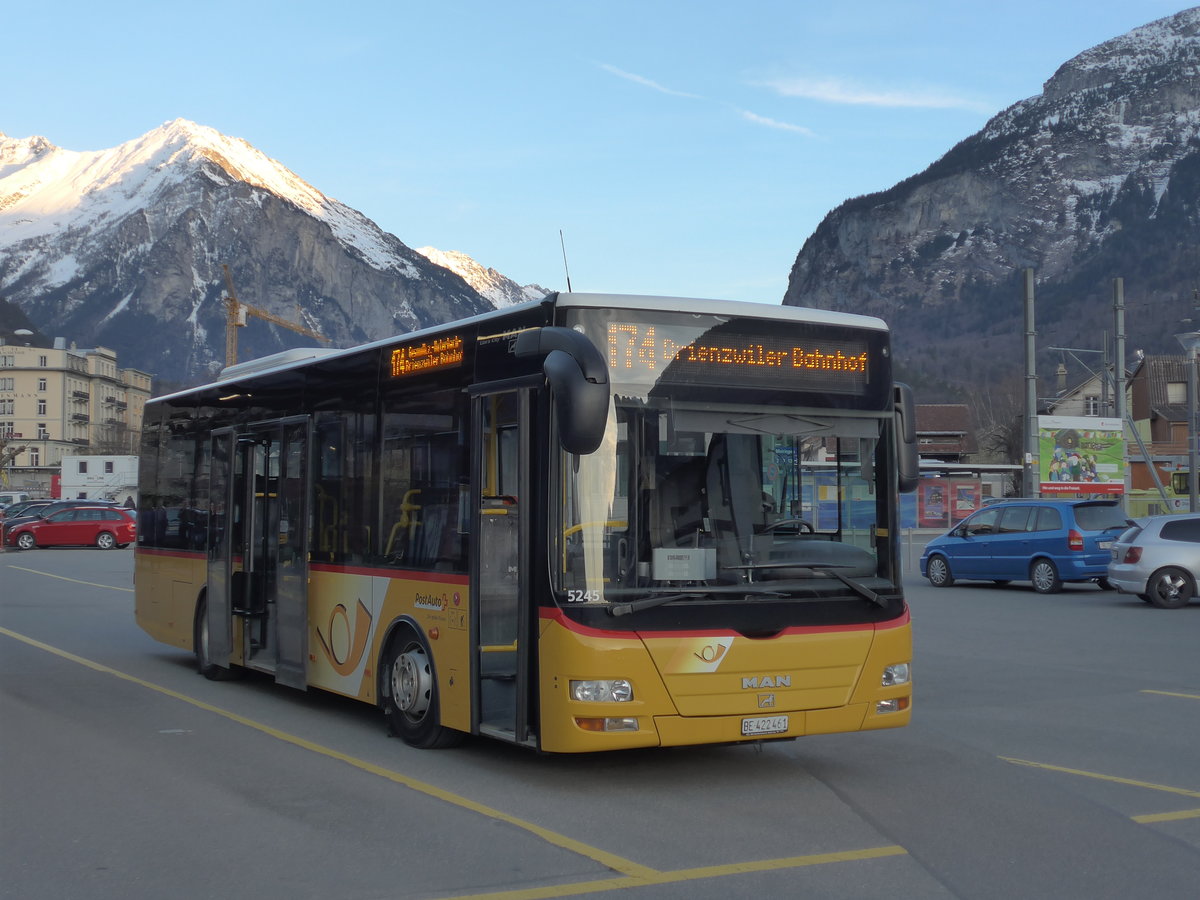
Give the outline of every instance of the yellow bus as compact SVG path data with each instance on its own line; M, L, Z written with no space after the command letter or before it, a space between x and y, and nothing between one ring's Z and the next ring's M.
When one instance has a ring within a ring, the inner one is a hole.
M135 582L137 623L155 639L195 654L201 674L215 679L254 669L294 688L332 691L382 708L391 731L416 747L440 747L477 734L552 753L764 740L903 726L911 715L911 623L900 582L896 491L915 485L917 461L911 392L892 381L888 328L876 318L814 310L713 300L560 293L538 301L346 350L295 350L226 368L215 382L151 400L145 410Z

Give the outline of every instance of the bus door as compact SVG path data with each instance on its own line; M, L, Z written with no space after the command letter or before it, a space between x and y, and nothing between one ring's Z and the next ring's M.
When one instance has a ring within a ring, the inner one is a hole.
M213 539L210 543L208 600L207 609L212 659L228 659L232 649L232 627L240 628L244 666L274 673L276 681L296 688L306 687L308 550L308 499L312 493L309 460L309 423L305 416L213 434L212 496L223 498L224 514L213 518Z
M474 465L478 550L472 570L475 623L473 628L478 726L480 733L518 743L530 742L531 667L532 649L527 565L532 504L529 486L530 434L530 390L506 390L476 395L474 403Z

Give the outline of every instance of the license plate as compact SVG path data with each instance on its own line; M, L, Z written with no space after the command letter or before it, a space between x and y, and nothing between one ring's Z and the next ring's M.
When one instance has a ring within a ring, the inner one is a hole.
M785 733L789 726L789 716L783 715L781 716L746 718L742 720L742 736L752 736Z
M1112 540L1103 540L1098 542L1098 548L1103 550L1107 550L1111 548L1112 544Z

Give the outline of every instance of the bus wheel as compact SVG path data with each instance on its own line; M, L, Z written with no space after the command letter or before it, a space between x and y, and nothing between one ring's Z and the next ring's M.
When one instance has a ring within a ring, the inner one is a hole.
M202 598L197 607L196 618L194 624L194 650L197 662L197 671L206 678L213 681L229 680L235 677L235 673L232 669L222 667L213 662L210 652L209 630L206 603Z
M424 643L411 629L403 629L390 643L384 666L383 704L390 731L412 746L427 749L452 746L462 739L463 733L441 726L440 721L436 679L432 663Z

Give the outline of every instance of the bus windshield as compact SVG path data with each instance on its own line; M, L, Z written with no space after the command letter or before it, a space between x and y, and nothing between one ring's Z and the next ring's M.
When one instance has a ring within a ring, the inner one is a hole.
M659 594L785 594L801 589L808 596L853 592L867 582L878 591L888 580L876 550L876 535L881 526L875 459L883 431L880 417L795 408L702 405L617 396L614 401L605 440L597 452L583 456L564 455L562 464L561 523L557 570L561 600L572 604L625 602L631 597Z

